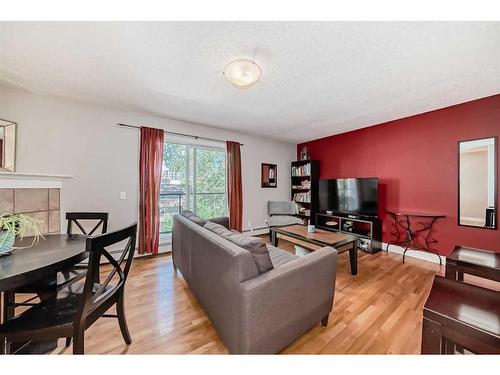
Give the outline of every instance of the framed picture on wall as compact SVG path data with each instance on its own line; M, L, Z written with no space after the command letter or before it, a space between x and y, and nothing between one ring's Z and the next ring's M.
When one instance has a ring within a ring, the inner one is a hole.
M264 188L276 188L277 186L277 165L275 164L262 163L261 166L261 187Z

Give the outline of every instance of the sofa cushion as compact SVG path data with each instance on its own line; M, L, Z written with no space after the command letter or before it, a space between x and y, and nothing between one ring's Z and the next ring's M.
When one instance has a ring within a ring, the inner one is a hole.
M201 218L189 210L183 210L181 213L182 216L187 218L188 219L201 226L204 226L208 221Z
M276 268L292 261L300 258L299 256L291 253L287 251L279 249L273 246L269 245L267 245L267 246L272 263L274 268Z
M266 245L263 240L253 237L247 237L240 233L235 233L219 224L208 222L203 227L217 234L231 242L250 252L257 266L258 271L261 274L273 269L273 265Z
M207 220L221 225L227 228L229 228L229 217L225 216L223 217L214 217Z

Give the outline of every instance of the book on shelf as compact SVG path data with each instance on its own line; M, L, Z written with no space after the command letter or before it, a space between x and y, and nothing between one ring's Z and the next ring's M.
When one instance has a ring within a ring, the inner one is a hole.
M309 192L305 192L303 193L295 193L293 197L294 202L310 203L311 197L311 193Z
M310 176L311 170L311 164L304 164L306 165L298 166L292 166L291 176L292 175L294 177L307 176L305 177Z
M300 185L292 185L292 189L299 190L306 190L311 188L311 184L310 180L303 180Z
M307 216L309 217L310 215L310 209L305 208L307 207L299 206L299 210L298 210L300 215Z

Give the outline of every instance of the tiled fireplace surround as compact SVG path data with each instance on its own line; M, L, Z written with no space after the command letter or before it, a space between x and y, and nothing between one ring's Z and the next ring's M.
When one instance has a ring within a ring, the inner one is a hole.
M40 221L41 229L42 234L55 233L60 233L60 188L0 188L0 214L7 213L22 213L32 217Z

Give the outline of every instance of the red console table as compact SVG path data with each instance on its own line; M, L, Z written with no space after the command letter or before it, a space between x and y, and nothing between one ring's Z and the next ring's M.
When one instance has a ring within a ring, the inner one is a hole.
M438 241L432 238L432 230L433 226L438 219L446 217L444 216L446 215L430 213L422 213L399 211L387 210L387 212L394 220L395 231L392 231L391 234L396 237L396 241L387 243L386 251L388 251L390 245L395 245L404 247L403 258L403 264L405 259L405 255L408 249L433 253L439 258L439 264L442 264L441 258L436 250L430 246ZM420 225L420 228L415 228L416 224Z

